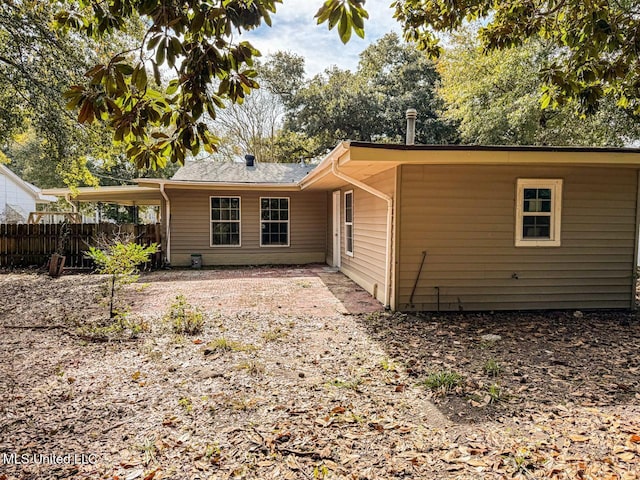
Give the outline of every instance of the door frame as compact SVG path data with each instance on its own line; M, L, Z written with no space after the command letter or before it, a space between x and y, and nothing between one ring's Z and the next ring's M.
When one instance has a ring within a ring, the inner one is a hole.
M332 193L332 199L333 197L332 206L333 217L332 226L333 248L332 267L341 268L341 232L340 217L341 191L337 190Z

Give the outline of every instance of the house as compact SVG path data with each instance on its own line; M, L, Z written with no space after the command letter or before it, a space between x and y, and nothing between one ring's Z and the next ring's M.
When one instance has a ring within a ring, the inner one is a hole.
M43 195L40 189L33 185L23 180L13 172L5 164L0 164L0 223L26 223L30 213L36 211L36 205L58 201L56 197Z
M203 162L188 163L171 179L140 179L132 192L154 192L163 212L163 252L168 263L177 266L189 266L191 254L200 254L205 265L300 264L321 261L338 268L391 309L405 311L449 311L634 308L639 208L640 150L617 148L449 146L435 145L388 145L343 141L316 166L285 164L238 164Z

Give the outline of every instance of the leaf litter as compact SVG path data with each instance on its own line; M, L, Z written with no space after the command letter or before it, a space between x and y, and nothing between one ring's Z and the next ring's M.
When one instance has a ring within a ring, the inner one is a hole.
M210 279L213 273L175 271L150 274L140 280L151 284L145 289L127 287L133 315L142 316L151 328L132 340L94 341L76 333L79 324L99 323L105 307L99 305L100 276L76 275L53 279L37 274L13 273L0 276L0 320L3 327L0 388L0 454L93 454L92 462L0 464L0 479L264 479L520 478L637 479L640 460L640 393L639 376L640 326L634 314L622 312L583 312L403 315L382 312L349 315L324 285L345 283L336 272L329 282L300 270L266 280L279 295L241 285L230 298L230 284L245 280ZM162 319L178 290L207 315L204 330L195 336L176 335ZM463 380L444 390L425 386L430 374L455 373ZM221 338L232 347L204 353L211 344L221 345Z

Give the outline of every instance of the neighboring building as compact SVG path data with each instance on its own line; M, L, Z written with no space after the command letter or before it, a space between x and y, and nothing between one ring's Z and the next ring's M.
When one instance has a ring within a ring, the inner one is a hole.
M138 179L139 186L119 195L148 195L161 204L164 257L174 266L188 266L192 254L201 254L204 265L295 264L321 262L337 267L391 309L406 311L635 308L635 279L638 236L640 149L546 147L416 146L343 142L314 167L295 164L261 164L251 165L192 161L171 179Z
M40 189L33 185L23 180L9 169L6 165L0 164L0 223L26 223L30 213L36 211L36 205L40 204L44 204L57 201L57 197L43 195Z

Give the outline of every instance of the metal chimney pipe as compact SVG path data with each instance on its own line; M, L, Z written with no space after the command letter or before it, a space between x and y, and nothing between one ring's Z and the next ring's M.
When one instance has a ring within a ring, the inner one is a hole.
M406 133L406 145L415 145L415 128L416 124L417 112L415 109L411 108L406 111L407 128Z

